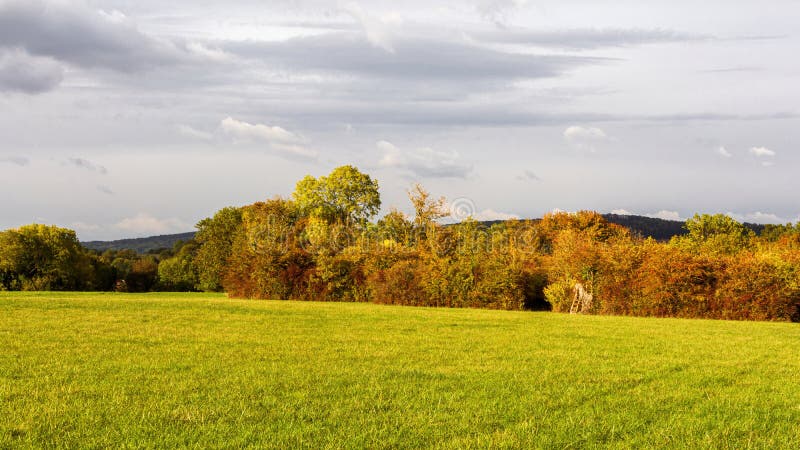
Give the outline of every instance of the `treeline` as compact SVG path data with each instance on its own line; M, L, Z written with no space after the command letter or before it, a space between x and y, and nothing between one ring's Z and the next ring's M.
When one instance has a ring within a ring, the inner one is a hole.
M106 289L111 278L117 290L139 289L141 274L146 273L152 289L224 291L233 297L330 301L352 301L424 306L467 307L517 310L528 309L601 314L753 320L800 320L800 225L766 226L761 236L726 215L698 215L686 222L686 233L665 242L642 238L592 212L550 214L537 221L508 221L486 226L471 220L443 227L438 221L448 215L444 198L435 198L418 185L408 193L415 214L412 218L394 209L378 221L372 221L381 207L377 181L348 165L322 178L306 177L298 183L291 199L277 198L239 208L226 208L200 223L194 240L161 255L99 254L82 250L69 230L59 242L71 251L59 254L48 270L24 271L6 249L9 237L29 227L0 233L0 280L4 289Z
M193 242L178 242L173 249L164 249L141 255L132 250L109 250L102 252L87 249L80 244L74 231L53 226L35 224L0 232L0 290L47 291L103 291L136 292L186 290L195 290L194 284L173 284L159 273L170 268L174 256L192 253L197 245Z

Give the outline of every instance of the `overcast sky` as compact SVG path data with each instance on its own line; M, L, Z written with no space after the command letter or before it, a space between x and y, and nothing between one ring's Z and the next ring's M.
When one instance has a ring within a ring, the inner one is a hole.
M218 209L291 193L295 182L306 174L323 175L338 165L353 164L379 179L384 207L410 210L404 192L416 181L482 219L538 216L555 209L643 214L667 218L685 218L697 212L728 213L741 220L760 222L797 221L800 156L800 37L800 1L603 1L471 0L455 1L195 0L0 0L0 229L36 222L75 228L82 240L119 238L187 231Z

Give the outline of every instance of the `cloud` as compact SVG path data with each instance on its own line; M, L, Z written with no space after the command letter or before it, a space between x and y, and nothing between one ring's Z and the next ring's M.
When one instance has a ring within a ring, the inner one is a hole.
M318 156L317 152L304 146L306 141L303 137L278 126L271 126L263 124L252 124L229 117L221 121L220 126L221 131L238 142L263 142L268 144L271 148L286 156L298 157L310 159L314 159Z
M104 185L97 185L96 188L99 192L109 195L114 195L114 191L108 186Z
M727 67L712 69L702 70L698 72L702 73L706 73L710 74L719 73L725 73L748 72L757 72L765 70L761 67L751 66L735 66L733 67Z
M525 170L522 174L517 176L516 179L520 181L541 181L541 178L534 173L533 171L529 170Z
M220 49L210 47L206 44L198 42L190 42L186 44L186 50L192 54L209 61L222 62L230 62L234 57L233 55Z
M468 81L507 81L553 77L582 66L604 63L610 61L604 58L556 55L537 55L505 52L439 36L432 37L424 34L396 37L392 44L393 53L377 48L360 34L347 32L333 32L320 35L294 37L283 41L259 42L248 41L219 43L224 50L243 58L257 59L273 67L289 70L312 73L408 82L439 82L445 85ZM383 83L379 88L383 90L392 89Z
M590 50L613 47L625 47L648 44L702 41L713 39L711 36L679 32L671 30L657 29L599 29L586 28L582 29L550 30L508 29L486 32L478 32L470 35L487 42L519 44L550 48L556 48L570 50Z
M576 148L592 152L596 152L596 144L609 140L609 138L605 132L601 129L592 127L570 126L563 133L564 139L571 145Z
M52 58L32 56L23 50L19 49L6 50L0 49L0 91L9 92L20 92L28 94L36 94L52 90L62 82L64 77L64 68Z
M512 11L528 4L528 0L479 0L476 6L476 10L480 16L500 27L504 27L508 19L508 14Z
M732 212L727 212L726 215L740 222L744 222L766 224L783 224L792 222L792 220L783 218L771 213L765 213L758 211L757 212L745 213L741 214Z
M4 157L0 157L0 163L7 163L14 164L20 166L26 166L30 164L30 160L26 157L16 156L6 156Z
M721 156L727 158L731 158L733 155L723 146L721 146L717 148L716 153Z
M760 158L761 157L773 157L777 154L775 152L765 147L753 147L749 149L750 154Z
M474 214L472 218L478 221L484 221L507 220L518 219L521 217L517 215L509 213L499 212L492 209L486 209L481 211Z
M192 228L190 225L176 218L160 219L152 216L146 213L140 213L135 216L124 219L114 225L116 229L136 234L165 234L186 231Z
M196 129L187 125L181 124L176 126L178 133L185 137L198 140L210 141L214 139L214 134Z
M81 67L92 68L98 67L123 72L136 71L196 60L207 60L212 51L193 45L182 44L148 35L140 31L132 21L119 11L108 12L89 8L85 2L64 0L7 0L0 3L0 46L8 48L20 48L32 55L48 57Z
M685 220L681 218L680 214L676 211L661 210L661 211L655 213L651 213L645 214L646 217L657 218L665 220L677 221L681 221Z
M375 146L384 154L379 163L379 167L398 169L413 177L432 178L465 178L473 173L473 166L462 162L459 154L455 151L448 152L435 150L430 148L418 148L413 150L403 151L388 141L378 141Z
M92 232L101 230L103 228L99 225L95 224L91 224L83 222L74 222L69 225L70 229L74 230L78 232Z
M96 164L88 160L81 158L68 158L66 162L71 165L75 166L75 167L98 173L104 175L108 173L108 170L104 166Z
M392 22L396 23L400 21L396 16L388 20L375 17L366 13L357 2L350 2L343 6L341 9L355 19L361 26L368 41L374 46L384 50L389 53L395 53L392 40L392 33L390 29Z
M638 214L625 209L616 209L611 211L611 214L622 215L640 215L645 217L662 219L664 220L679 221L683 221L680 215L677 211L673 211L663 210L653 213Z

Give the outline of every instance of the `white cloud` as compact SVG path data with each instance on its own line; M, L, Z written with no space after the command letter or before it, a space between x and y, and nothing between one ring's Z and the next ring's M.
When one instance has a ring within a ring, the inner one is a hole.
M581 150L592 152L596 151L596 145L609 140L608 136L601 128L574 126L569 126L563 133L564 139L572 146Z
M272 143L277 142L285 144L292 144L302 142L302 138L295 134L277 126L270 126L262 124L251 124L228 117L222 120L220 126L224 132L238 139L247 140L259 140Z
M754 212L741 214L732 212L727 212L726 215L740 222L745 222L767 224L765 223L774 224L790 223L792 220L783 218L771 213L766 213L758 211Z
M165 234L189 231L192 226L178 219L174 218L160 219L152 216L146 213L139 213L138 215L124 219L114 225L116 229L136 234Z
M765 147L752 147L749 151L751 154L757 157L772 157L776 155L777 154L773 151Z
M682 221L684 220L677 211L673 211L663 210L657 212L641 214L624 209L616 209L611 211L611 214L622 215L638 215L651 218L656 218L665 220L678 221Z
M473 219L480 221L508 220L517 219L521 218L518 215L509 213L499 212L492 209L486 209L481 211L474 214Z
M199 130L187 125L181 124L176 126L177 131L182 135L189 138L194 139L208 141L213 140L214 136L213 133L211 133Z
M271 126L263 124L251 124L228 117L220 122L220 128L222 132L231 137L238 142L249 142L258 141L267 143L272 149L289 156L313 159L319 156L317 152L306 147L304 144L306 140L302 137L285 129L278 126Z
M369 43L375 47L380 48L389 53L395 53L395 49L393 43L391 27L402 22L399 16L395 14L380 18L369 14L356 2L351 2L342 6L341 10L351 16L360 24Z
M657 218L665 220L677 221L681 221L685 220L681 218L680 214L676 211L661 210L655 213L651 213L645 214L646 217Z
M412 150L401 150L393 144L387 141L378 141L375 146L384 153L379 163L380 167L400 169L413 176L419 177L442 178L465 178L473 172L473 166L463 163L457 151L439 151L429 148L419 148Z
M719 146L716 151L718 155L719 155L726 158L731 158L733 155L723 146Z
M217 48L212 48L202 43L196 42L191 42L186 45L186 49L192 54L198 56L201 60L205 60L217 62L227 62L234 59L234 55Z
M99 231L102 227L96 224L90 224L82 222L74 222L69 225L69 228L77 232L88 232Z
M509 12L528 4L528 0L479 0L476 7L477 12L484 18L492 22L501 27L503 27L508 19Z

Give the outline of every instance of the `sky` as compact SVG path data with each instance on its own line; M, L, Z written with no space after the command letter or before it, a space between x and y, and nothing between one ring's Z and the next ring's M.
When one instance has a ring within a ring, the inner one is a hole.
M406 192L415 182L450 201L457 219L470 215L478 219L534 218L555 210L592 210L684 220L696 213L725 213L745 222L792 223L799 219L797 168L800 164L800 73L799 2L791 0L733 1L464 0L460 1L188 0L0 0L0 230L34 222L73 228L81 240L112 239L191 231L197 222L225 206L241 206L279 195L289 196L300 177L325 175L334 167L350 163L379 180L384 212L394 207L410 213Z

